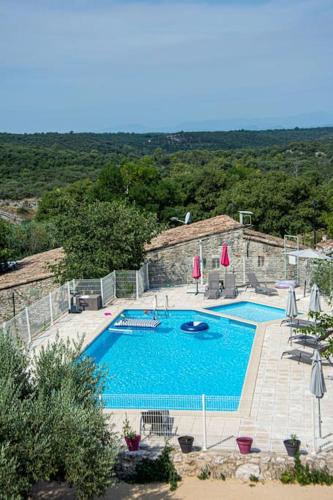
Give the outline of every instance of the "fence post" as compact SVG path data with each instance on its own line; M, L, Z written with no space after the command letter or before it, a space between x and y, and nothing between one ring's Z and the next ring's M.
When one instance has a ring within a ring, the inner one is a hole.
M50 291L49 295L49 299L50 315L50 322L52 326L53 324L53 307L52 298L52 294Z
M67 286L68 302L68 311L72 310L71 309L71 297L70 288L70 284L71 283L67 282Z
M136 271L136 300L140 299L139 298L139 271Z
M207 451L207 438L206 419L206 407L205 394L202 394L202 416L203 434L203 446L202 450L205 451Z
M103 282L103 278L100 278L100 287L101 297L102 305L104 308L105 303L104 305L104 295Z
M2 327L4 332L6 335L6 323L4 320L3 325Z
M31 334L30 321L28 307L25 307L25 312L26 316L27 326L28 335L29 345L31 342Z

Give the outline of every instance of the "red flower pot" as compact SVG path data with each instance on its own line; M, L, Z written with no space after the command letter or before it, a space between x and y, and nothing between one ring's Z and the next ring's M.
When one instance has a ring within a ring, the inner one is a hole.
M141 435L136 435L135 438L131 438L125 437L125 440L129 451L137 451L139 448L140 441L141 439Z
M251 448L253 441L253 439L249 437L237 437L236 440L241 454L248 454L251 452Z

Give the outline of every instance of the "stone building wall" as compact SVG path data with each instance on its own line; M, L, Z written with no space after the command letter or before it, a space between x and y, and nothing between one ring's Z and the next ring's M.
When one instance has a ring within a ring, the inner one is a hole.
M247 271L254 271L260 281L270 283L285 277L286 270L284 250L283 246L275 244L270 244L245 235L243 228L205 237L198 241L198 239L176 244L172 246L151 250L146 253L146 259L149 263L149 278L151 287L174 286L193 282L191 275L192 271L192 263L194 255L200 255L200 243L202 247L204 281L207 280L208 272L218 267L222 280L225 272L224 268L219 266L219 260L221 253L221 248L224 241L228 242L231 264L228 271L236 273L236 281L238 285L247 283ZM287 265L287 277L293 277L293 269Z
M18 313L26 307L40 299L59 286L59 285L55 283L53 277L48 278L2 289L0 289L0 324L12 318L13 316L13 293L15 300L15 308L16 314Z

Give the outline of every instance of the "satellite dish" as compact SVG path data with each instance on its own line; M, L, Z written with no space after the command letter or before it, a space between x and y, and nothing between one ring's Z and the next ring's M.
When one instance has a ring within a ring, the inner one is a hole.
M191 213L189 212L187 212L185 216L185 220L184 221L185 225L187 225L191 223L192 221Z

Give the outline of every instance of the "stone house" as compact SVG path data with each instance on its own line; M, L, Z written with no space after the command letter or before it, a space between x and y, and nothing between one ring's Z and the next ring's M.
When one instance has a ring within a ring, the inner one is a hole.
M247 225L243 225L225 214L216 217L186 225L182 225L163 232L146 245L146 259L149 264L149 279L151 287L157 287L179 285L194 282L191 277L193 257L197 254L201 256L203 271L203 281L207 279L207 275L210 270L218 269L222 280L225 270L219 264L223 241L228 243L231 263L228 272L235 272L237 285L245 284L247 280L247 272L254 271L260 281L269 283L286 277L295 279L296 265L292 265L285 255L286 251L297 248L295 242L255 231Z
M0 323L10 319L14 314L19 312L25 307L38 300L57 287L52 273L49 266L58 262L62 259L64 254L62 248L59 248L36 254L22 259L19 263L18 269L14 271L0 275Z

